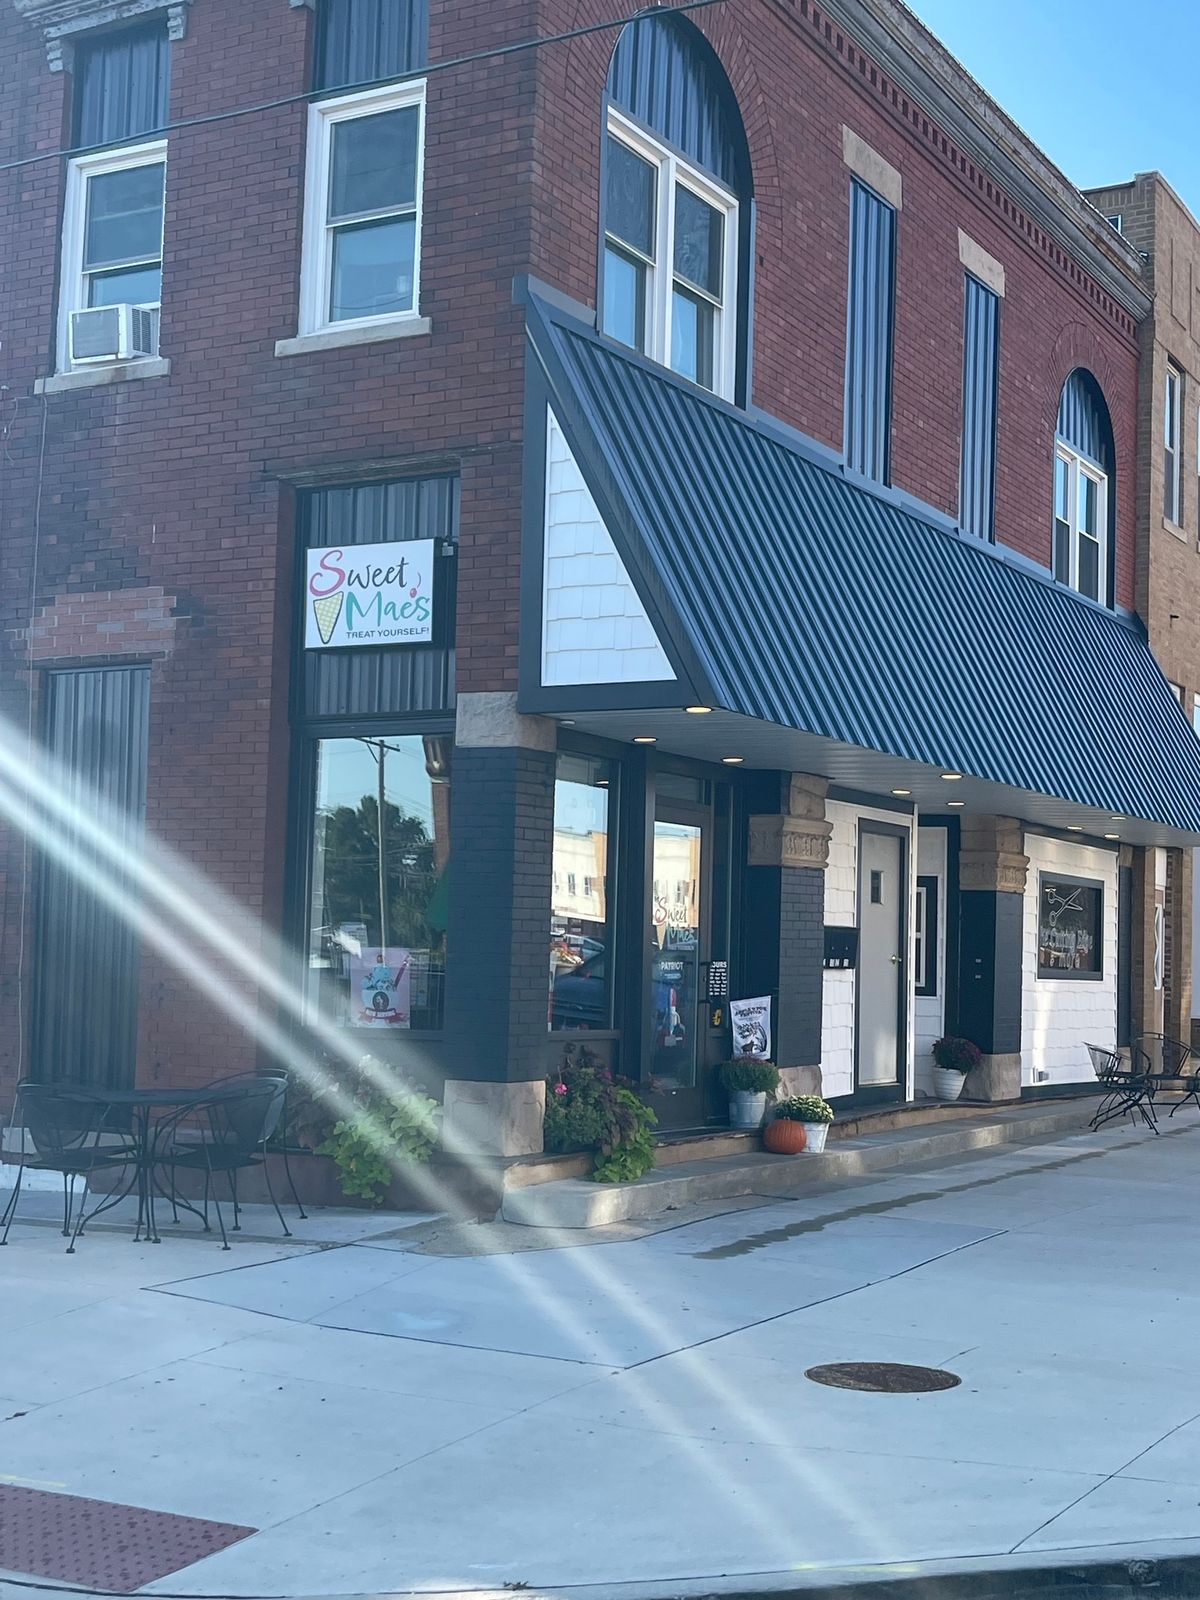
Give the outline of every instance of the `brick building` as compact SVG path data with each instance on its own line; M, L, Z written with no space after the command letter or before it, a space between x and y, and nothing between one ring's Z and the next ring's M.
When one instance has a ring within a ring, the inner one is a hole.
M1160 172L1149 172L1123 184L1088 192L1088 198L1144 257L1146 282L1154 296L1153 313L1142 323L1138 426L1139 471L1136 606L1146 625L1150 644L1185 712L1200 734L1200 617L1188 598L1200 588L1200 349L1200 225ZM1185 1040L1192 1036L1196 1011L1195 880L1192 854L1186 851L1158 851L1139 897L1135 982L1146 1027Z
M962 1031L985 1051L976 1091L1001 1097L1089 1079L1085 1041L1112 1047L1132 1026L1134 873L1200 839L1200 751L1136 622L1139 328L1151 309L1140 258L896 0L722 0L615 26L609 5L423 1L15 0L0 9L0 53L11 88L0 116L2 511L13 584L3 600L3 703L13 755L0 951L7 1075L206 1080L317 1032L335 1049L369 1050L445 1094L447 1141L509 1155L538 1147L543 1077L581 1037L638 1081L668 1127L702 1126L722 1114L712 1069L729 1052L728 999L769 996L776 1058L792 1079L862 1103L928 1092L933 1038ZM134 923L105 837L155 864ZM29 727L59 764L26 795L19 775ZM23 803L43 817L33 848L17 821Z

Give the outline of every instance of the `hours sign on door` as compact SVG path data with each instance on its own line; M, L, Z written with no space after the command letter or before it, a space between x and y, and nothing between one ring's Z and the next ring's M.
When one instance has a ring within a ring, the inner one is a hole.
M307 553L305 609L305 648L314 649L378 646L430 642L433 637L433 575L436 556L436 540L420 540L310 549Z

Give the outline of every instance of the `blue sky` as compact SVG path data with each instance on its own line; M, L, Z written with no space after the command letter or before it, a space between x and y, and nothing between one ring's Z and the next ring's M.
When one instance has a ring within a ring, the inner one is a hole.
M1126 0L907 0L914 10L958 59L1079 188L1123 181L1138 171L1158 168L1195 213L1200 216L1200 143L1196 130L1196 104L1185 65L1200 59L1200 7L1192 0L1141 0L1131 13Z

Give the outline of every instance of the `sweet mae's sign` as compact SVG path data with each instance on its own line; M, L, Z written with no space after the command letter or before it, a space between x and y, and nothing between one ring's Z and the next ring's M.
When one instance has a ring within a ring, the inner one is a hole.
M432 595L436 540L419 540L312 549L307 552L305 648L311 649L338 648L431 642L433 635Z

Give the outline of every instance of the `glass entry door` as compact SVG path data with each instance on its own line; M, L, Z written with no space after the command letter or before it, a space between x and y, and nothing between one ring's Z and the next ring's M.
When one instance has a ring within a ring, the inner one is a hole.
M711 1057L707 979L710 950L710 907L712 808L658 795L655 805L650 879L648 1005L648 1034L642 1092L665 1129L704 1126L709 1119Z

